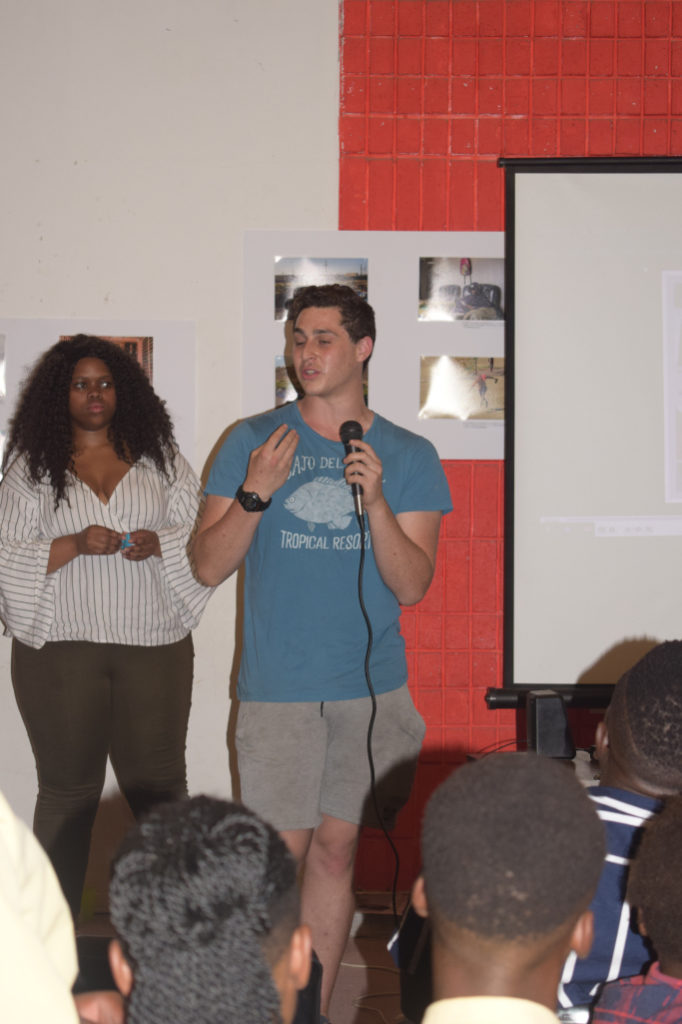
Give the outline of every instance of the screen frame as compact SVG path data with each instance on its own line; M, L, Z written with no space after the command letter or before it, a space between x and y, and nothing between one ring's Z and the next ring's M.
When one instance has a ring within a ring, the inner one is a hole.
M504 493L503 678L502 687L489 688L486 698L489 708L514 708L525 702L526 693L539 687L516 680L514 657L515 564L515 483L516 477L515 444L516 352L515 346L516 300L516 188L518 174L594 174L605 173L682 174L682 157L654 157L606 158L501 158L497 163L505 171L505 281L506 307L505 336L506 384L505 407L506 411L504 464L505 474ZM557 688L568 705L599 708L607 706L612 692L612 684L575 685L566 684Z

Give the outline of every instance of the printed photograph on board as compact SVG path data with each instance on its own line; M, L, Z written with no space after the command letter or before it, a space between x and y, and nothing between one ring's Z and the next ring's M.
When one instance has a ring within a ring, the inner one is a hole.
M505 360L499 357L456 357L441 355L437 356L422 356L420 362L420 384L419 419L504 420L504 394Z
M296 288L311 285L341 284L350 286L366 300L368 295L368 260L364 258L332 257L275 257L274 292L274 317L276 321L286 320L290 303Z
M286 361L284 355L275 355L275 406L279 407L296 400L299 396L296 386L296 378L291 364Z
M444 257L421 257L419 263L419 301L418 320L423 321L463 321L470 323L504 320L504 260L492 258Z
M120 347L136 360L142 368L149 379L153 384L153 337L127 337L98 335L98 336ZM75 335L60 335L59 340L70 340Z

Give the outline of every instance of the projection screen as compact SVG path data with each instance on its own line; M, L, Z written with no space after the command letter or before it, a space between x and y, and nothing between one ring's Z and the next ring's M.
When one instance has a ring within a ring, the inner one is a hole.
M682 160L506 161L508 298L512 299L507 340L508 377L506 462L505 686L562 687L578 684L611 684L654 643L682 636Z

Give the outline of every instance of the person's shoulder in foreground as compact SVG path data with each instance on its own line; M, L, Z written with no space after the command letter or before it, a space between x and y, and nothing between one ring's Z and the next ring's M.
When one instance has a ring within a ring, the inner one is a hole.
M109 948L113 978L126 999L126 1024L185 1024L201 1020L202 1024L292 1022L298 991L306 985L310 971L311 947L309 928L299 923L299 900L295 862L273 827L242 805L201 795L191 799L162 805L131 830L113 861L109 900L111 919L118 937Z
M77 960L72 918L53 869L44 851L27 826L17 818L4 797L0 795L0 1017L9 1024L33 1024L44 1021L54 1024L77 1024L79 1019L71 989L77 973Z
M593 1020L599 1024L644 1020L672 1024L682 1020L682 885L682 797L676 796L668 800L660 813L646 830L630 872L628 895L631 904L636 913L640 930L650 938L658 959L645 974L618 980L605 985L595 1005Z
M604 855L603 829L592 803L568 766L535 754L494 754L456 770L436 791L427 806L422 833L423 874L414 887L413 900L416 911L430 919L433 936L433 988L435 1000L425 1013L425 1024L520 1020L555 1023L556 987L565 958L572 949L580 956L588 952L592 936L592 916L588 907L599 877Z
M558 996L562 1007L592 1002L602 982L640 973L652 958L651 950L632 922L630 908L625 899L629 861L635 853L647 822L661 809L663 797L682 791L682 640L660 643L643 656L616 684L604 720L597 726L596 753L600 768L600 785L588 790L606 827L608 855L592 906L595 917L595 939L590 956L581 962L568 961Z
M682 1019L682 979L669 976L661 972L659 962L654 962L644 974L620 979L606 984L596 1002L591 1017L592 1024L638 1024L643 1021L651 1021L657 1024L678 1024Z

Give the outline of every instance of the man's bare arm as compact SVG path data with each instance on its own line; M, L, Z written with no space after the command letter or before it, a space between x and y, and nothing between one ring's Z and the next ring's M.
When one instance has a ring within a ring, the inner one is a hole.
M247 513L235 500L209 494L193 543L193 556L197 574L202 582L210 586L217 586L235 572L245 557L263 513Z
M207 585L216 586L236 571L246 555L264 512L246 512L235 499L209 494L193 543L193 558L199 578ZM287 480L298 441L298 433L285 424L276 429L265 442L251 453L246 477L243 483L243 490L255 492L265 501Z
M441 511L418 511L393 514L385 500L368 511L374 556L381 578L402 605L416 604L424 597L433 578L441 516Z
M402 605L413 605L425 596L433 576L442 513L438 510L414 511L394 514L385 499L382 487L382 463L374 450L365 440L353 441L355 450L344 459L348 484L357 483L363 487L363 503L369 521L375 560L383 580Z

